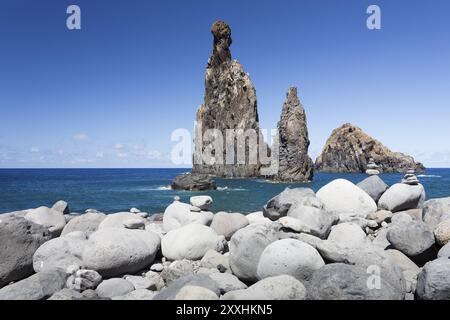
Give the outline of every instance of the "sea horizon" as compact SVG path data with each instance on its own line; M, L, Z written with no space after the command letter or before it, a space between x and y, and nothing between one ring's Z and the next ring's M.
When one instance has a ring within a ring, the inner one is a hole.
M0 189L4 192L0 193L0 213L24 210L41 206L51 207L57 200L63 200L68 202L72 212L83 214L87 209L95 209L109 214L129 210L134 207L151 214L162 213L177 195L182 201L189 202L189 197L197 195L210 195L214 202L211 211L216 212L221 211L247 213L260 211L268 201L288 187L293 188L299 187L310 188L315 192L328 183L339 178L344 178L356 184L368 176L363 173L338 173L316 172L312 182L300 183L274 183L261 177L232 179L216 178L217 190L195 191L171 190L171 182L177 175L189 172L192 168L0 168ZM427 168L424 173L417 175L420 181L424 185L428 198L450 197L450 168ZM383 173L379 175L389 186L401 181L404 173Z

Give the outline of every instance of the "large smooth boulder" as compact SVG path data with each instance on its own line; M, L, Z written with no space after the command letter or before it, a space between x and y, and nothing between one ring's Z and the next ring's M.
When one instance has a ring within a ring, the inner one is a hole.
M197 274L193 275L189 275L181 277L172 282L165 288L159 293L155 296L154 300L173 300L182 288L186 285L203 287L210 290L216 294L217 296L220 295L220 290L217 283L207 275L203 274Z
M365 268L373 268L370 266L377 266L386 281L386 283L390 285L395 292L406 292L406 282L400 267L394 263L384 249L369 243L362 243L359 245L348 247L329 240L324 240L315 243L317 249L324 260L330 263L342 263L361 266Z
M82 259L86 268L94 270L98 272L104 277L112 277L123 274L136 272L149 265L153 262L160 247L160 237L156 234L150 231L138 230L133 230L122 228L103 228L91 234L82 255Z
M99 297L106 298L111 298L125 295L135 290L135 289L132 283L125 279L119 278L114 278L105 280L100 283L96 289L96 292Z
M281 225L274 223L255 223L237 231L231 238L229 245L229 262L232 271L240 280L254 282L258 280L257 272L257 268L260 257L264 249L271 243L278 240L278 232Z
M75 217L70 220L66 225L63 230L61 234L62 236L75 231L80 231L88 233L91 233L97 230L100 224L107 216L103 213L87 213Z
M392 186L383 194L379 200L378 204L378 208L383 210L387 210L393 212L403 211L411 209L420 208L425 200L425 190L421 184L415 185L410 185L402 183L397 183Z
M293 277L288 275L281 275L263 279L254 284L247 289L243 290L230 291L222 296L222 299L227 300L304 300L306 297L306 288L302 283Z
M245 215L238 213L234 213L220 212L215 214L212 221L211 226L212 229L215 230L218 235L223 235L228 241L236 231L245 227L249 224L249 222Z
M333 263L322 267L314 273L308 287L310 298L316 300L403 300L405 292L401 292L390 285L384 277L382 273L378 274L370 269L361 266L338 263Z
M270 244L265 248L260 257L257 269L257 274L260 279L285 274L292 276L301 281L308 280L314 271L320 268L325 264L322 258L315 248L308 244L295 239L281 239Z
M0 243L1 247L0 254L0 287L1 287L11 282L25 278L33 273L33 255L39 247L51 238L49 231L44 227L27 220L22 217L12 216L2 217L0 214Z
M331 212L337 215L341 214L359 216L364 218L377 210L377 206L374 200L364 191L349 181L344 179L337 179L329 183L320 189L317 193L317 197L324 205L326 211Z
M66 273L56 270L51 270L38 273L18 282L11 284L0 289L0 300L40 300L45 299L64 288L66 283L67 275Z
M196 223L192 223L169 232L162 238L161 248L163 256L170 260L180 260L185 259L194 260L198 260L202 258L208 250L212 249L218 251L222 251L224 247L224 238L219 236L212 228Z
M175 297L175 300L218 300L219 298L217 294L210 290L206 288L199 286L185 285L187 286L182 287Z
M330 233L328 237L328 240L334 241L339 244L345 246L350 247L358 245L367 241L366 235L364 231L362 230L360 226L354 223L344 223L336 225L332 228Z
M100 229L109 228L126 228L126 222L129 220L136 221L134 220L141 221L144 225L146 221L146 219L141 217L140 216L130 212L117 212L119 213L110 214L106 215L106 219L105 217L101 222L98 227L99 231Z
M416 294L419 299L428 300L450 300L450 258L439 258L430 262L426 263L418 277L417 287Z
M59 236L66 224L66 221L63 213L59 211L43 206L38 208L31 210L26 213L25 218L26 219L35 223L43 226L49 230L53 236Z
M404 225L394 225L388 230L387 235L388 240L394 248L402 252L408 256L411 257L417 256L425 252L432 247L435 242L435 238L433 232L425 223L417 221L412 221Z
M432 199L425 202L423 206L423 221L429 225L433 229L441 222L450 219L450 197L445 198Z
M166 208L163 217L163 225L166 232L182 227L193 222L204 225L209 225L213 218L213 213L205 211L196 212L190 210L192 209L191 205L181 202L176 200Z
M294 204L289 210L287 214L288 217L291 217L299 220L302 224L304 226L302 232L308 233L321 238L326 238L330 230L332 225L336 223L337 217L333 214L324 210L324 209L311 206L306 206L299 204Z
M439 223L434 230L435 237L437 242L440 246L443 246L450 242L450 219L446 220Z
M264 216L274 221L286 215L291 207L296 204L298 205L314 207L318 208L322 208L323 206L316 198L314 191L308 188L293 188L295 189L286 188L284 191L273 198L264 206L263 211Z
M55 269L60 269L65 272L73 265L83 267L82 255L87 243L87 234L80 231L76 231L51 240L43 244L35 253L33 257L33 267L36 272L40 272L44 270Z
M357 186L367 193L376 203L378 202L382 195L389 187L378 175L374 175L369 177L357 184Z
M210 210L213 203L213 199L209 196L201 195L203 196L196 196L190 197L190 204L195 207L199 208L202 210Z
M263 212L261 211L257 211L259 212L255 212L247 214L246 216L249 222L249 224L264 222L269 222L273 221L264 216Z

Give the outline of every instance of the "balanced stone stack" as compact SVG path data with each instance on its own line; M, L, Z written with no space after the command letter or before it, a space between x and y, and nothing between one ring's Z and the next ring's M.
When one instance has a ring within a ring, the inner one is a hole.
M375 162L373 158L370 158L366 168L367 168L366 173L366 174L370 176L375 175L376 175L380 174L379 167Z
M419 180L417 178L415 174L415 170L413 169L408 169L403 179L402 178L402 183L409 185L417 185L419 184Z
M297 95L297 87L292 87L288 89L286 101L283 106L280 122L278 122L279 144L279 166L278 175L276 179L282 181L295 181L300 182L311 181L313 177L313 162L308 155L308 150L310 143L308 136L307 124L305 111Z

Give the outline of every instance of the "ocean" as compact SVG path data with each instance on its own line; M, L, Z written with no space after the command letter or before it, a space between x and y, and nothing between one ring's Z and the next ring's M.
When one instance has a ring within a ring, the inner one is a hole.
M218 190L199 192L175 191L170 189L171 180L177 175L188 171L191 169L0 169L0 213L22 210L42 206L50 206L55 202L62 199L68 202L72 212L83 212L90 207L106 213L111 213L130 210L133 206L150 213L162 213L166 207L170 204L175 196L180 196L182 200L188 202L190 196L202 194L210 195L214 199L213 212L223 211L247 213L262 210L263 205L271 198L281 192L287 187L307 187L317 191L320 187L337 178L344 178L356 183L368 177L364 174L346 174L316 173L313 182L300 184L287 183L277 184L258 179L216 179ZM424 174L417 176L426 189L427 199L450 196L450 169L427 169ZM380 176L389 186L400 181L403 174L381 174Z

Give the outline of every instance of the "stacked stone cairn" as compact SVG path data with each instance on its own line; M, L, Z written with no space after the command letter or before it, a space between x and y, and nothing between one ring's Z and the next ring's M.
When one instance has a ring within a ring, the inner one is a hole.
M366 174L370 176L375 175L376 175L380 174L379 167L376 163L375 163L373 158L370 158L368 163L367 165Z
M418 185L419 183L419 181L415 174L415 169L409 168L411 169L408 169L403 179L402 178L402 183L409 185Z

